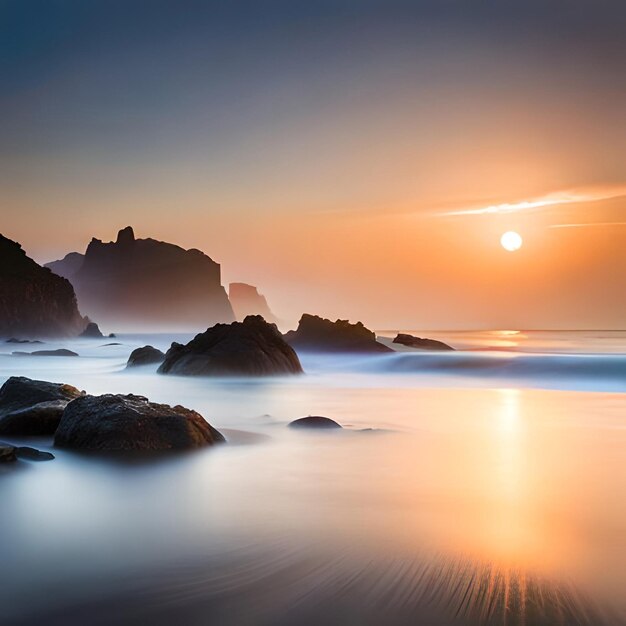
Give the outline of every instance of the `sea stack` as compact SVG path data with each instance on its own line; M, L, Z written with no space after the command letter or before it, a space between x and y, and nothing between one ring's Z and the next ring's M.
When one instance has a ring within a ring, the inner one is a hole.
M229 298L237 320L241 321L249 315L261 315L267 322L276 323L277 319L271 310L264 295L260 294L256 287L245 283L235 282L229 284Z
M86 327L84 331L80 335L80 337L87 338L103 338L104 336L100 330L97 324L93 322L89 322Z
M132 228L128 226L120 230L115 241L107 243L93 238L83 256L73 252L62 260L49 263L48 267L66 276L74 286L83 310L91 317L108 326L188 328L204 328L209 324L234 321L234 314L221 280L221 266L198 249L186 250L176 245L152 239L137 239Z

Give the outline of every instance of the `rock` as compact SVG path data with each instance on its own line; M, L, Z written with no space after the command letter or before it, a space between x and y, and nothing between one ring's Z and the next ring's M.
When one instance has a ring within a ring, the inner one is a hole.
M80 335L80 337L87 338L102 338L104 337L99 328L97 324L93 322L89 322L86 327Z
M17 461L16 448L8 444L0 443L0 463L11 462Z
M159 373L190 375L218 375L251 376L297 374L302 372L301 364L294 350L287 344L274 324L269 324L260 316L247 316L243 322L235 322L231 324L218 324L198 335L186 345L174 343L165 355L165 360L158 369Z
M317 316L305 314L300 319L297 330L286 333L285 340L298 351L359 353L366 352L392 352L392 349L376 341L375 333L366 328L361 322L353 324L346 320L333 321Z
M35 380L24 377L10 377L0 389L0 434L7 435L50 435L54 433L58 425L66 405L72 400L81 397L82 393L74 387L66 384Z
M63 259L49 263L46 263L45 266L58 275L70 280L75 273L79 270L83 263L84 259L84 255L76 252L70 252Z
M152 364L162 363L166 355L162 351L155 348L152 346L148 345L143 347L133 350L130 355L127 363L127 367L131 367Z
M52 269L66 276L74 286L83 310L104 325L114 327L123 325L201 328L206 327L207 323L230 322L234 320L234 315L225 290L221 284L221 266L199 250L186 250L176 245L151 239L137 239L131 226L120 230L116 242L105 243L93 238L84 255L79 255L80 261L75 256L47 264Z
M71 357L76 357L80 355L70 350L66 349L56 349L54 350L42 350L31 352L16 351L12 352L12 355L19 356L37 356L46 357L50 356Z
M321 416L309 416L307 417L299 418L289 423L289 428L299 428L322 429L341 429L342 427L339 423L329 418Z
M109 333L108 338L116 338L116 335L113 333Z
M36 461L45 461L52 460L55 458L53 454L46 452L40 451L34 448L25 446L16 447L16 452L17 458L25 460Z
M245 283L230 283L229 288L229 299L234 311L237 320L241 321L249 315L260 315L267 321L271 323L276 323L277 319L270 309L266 299L263 295L259 293L256 287Z
M103 345L99 347L103 347L116 346L122 345L121 343L117 342L110 342L112 343L103 344Z
M85 325L85 321L79 312L73 287L70 282L38 264L27 256L18 243L0 235L0 336L54 337L73 336L77 335Z
M6 340L6 343L21 344L42 344L43 342L39 340L31 340L23 339L11 338Z
M399 344L418 349L434 351L452 351L455 349L443 342L431 339L417 337L407 334L400 333L394 338L393 343Z
M83 450L105 451L174 450L197 448L225 441L221 433L208 424L199 413L179 406L151 403L145 397L133 395L107 395L98 396L83 396L68 404L55 435L54 446Z

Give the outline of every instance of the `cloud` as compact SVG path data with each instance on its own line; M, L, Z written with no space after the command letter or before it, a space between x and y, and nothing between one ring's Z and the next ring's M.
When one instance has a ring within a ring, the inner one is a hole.
M626 222L591 222L589 223L578 223L562 224L558 224L550 225L549 228L575 228L594 227L601 226L605 227L609 226L626 226Z
M601 189L575 190L555 192L536 199L504 203L482 207L473 207L436 213L440 217L459 216L470 216L517 213L544 209L552 206L592 202L613 199L626 196L626 186L621 186Z

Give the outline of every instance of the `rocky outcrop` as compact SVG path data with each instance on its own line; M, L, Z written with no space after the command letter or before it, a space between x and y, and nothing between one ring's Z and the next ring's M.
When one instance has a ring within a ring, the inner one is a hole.
M127 367L133 367L137 366L162 363L166 355L160 350L149 345L135 349L132 351L127 362Z
M66 349L55 349L53 350L40 350L31 352L17 351L12 352L12 355L17 356L29 356L48 357L52 356L57 357L75 357L79 356L76 352Z
M321 416L310 416L306 417L300 418L289 423L289 428L318 429L341 429L342 427L339 423L329 418Z
M375 333L366 328L361 322L352 324L346 320L333 321L317 316L305 314L301 317L297 330L286 333L285 340L298 351L358 353L369 352L379 353L386 352L393 352L390 348L376 341Z
M2 463L13 462L17 461L17 456L15 447L9 444L0 443L0 464Z
M58 275L68 279L74 276L81 267L84 260L84 255L77 252L71 252L64 257L63 259L45 264L45 266Z
M193 249L187 250L172 244L151 239L136 239L130 226L120 231L115 242L106 243L92 238L80 265L75 257L47 264L69 278L74 286L83 310L91 317L108 326L120 326L184 328L206 327L207 323L230 322L234 320L232 308L221 282L220 265L199 250Z
M196 412L182 407L149 402L145 397L133 395L116 395L108 394L100 396L84 396L68 404L55 434L54 443L57 447L96 451L180 450L203 447L224 441L224 437Z
M0 235L0 336L9 337L53 337L74 336L81 332L85 326L85 321L79 312L75 292L70 282L38 264L27 256L18 243Z
M19 344L41 344L44 342L37 340L20 339L14 338L10 338L6 340L6 343Z
M104 336L100 330L97 324L93 322L89 322L84 330L80 335L80 337L87 338L103 338Z
M82 392L70 385L29 379L25 377L10 377L0 389L0 434L7 435L50 435L54 433L58 425L66 405L71 401L82 396Z
M293 349L287 344L274 324L269 324L260 316L247 316L243 322L235 322L231 324L218 324L198 335L186 345L173 343L158 371L161 373L203 376L258 376L302 373L302 368L299 360Z
M394 338L393 343L399 344L418 349L432 351L451 351L455 349L441 341L426 338L422 338L407 334L400 333Z
M32 461L47 461L52 460L55 458L53 454L48 452L41 451L31 447L25 446L19 446L15 448L17 458L20 459Z
M256 287L248 284L235 282L229 284L229 298L237 320L241 321L249 315L260 315L267 321L271 323L276 323L277 319L270 309L265 296L259 293Z

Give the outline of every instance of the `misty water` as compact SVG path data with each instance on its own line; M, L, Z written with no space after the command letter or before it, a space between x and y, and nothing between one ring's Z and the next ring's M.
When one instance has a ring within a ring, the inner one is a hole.
M67 347L80 357L13 356L12 350L35 350L42 346L0 344L0 384L12 375L69 383L92 393L134 393L195 409L227 436L228 444L186 454L132 461L55 450L48 439L10 439L55 452L56 460L44 463L20 462L0 472L0 560L3 570L0 598L3 624L261 624L626 624L626 332L428 333L460 349L450 353L427 353L401 349L393 354L357 356L303 355L304 376L248 380L192 378L157 375L155 366L124 370L131 349L149 343L163 349L182 335L120 335L115 339L46 342L46 348ZM290 420L307 415L326 415L345 425L343 431L295 431L286 427Z

